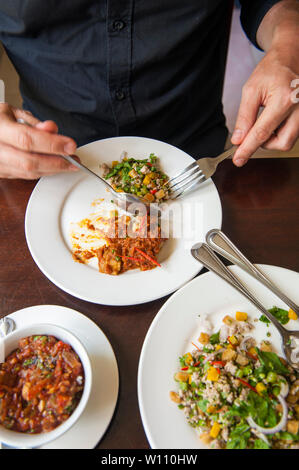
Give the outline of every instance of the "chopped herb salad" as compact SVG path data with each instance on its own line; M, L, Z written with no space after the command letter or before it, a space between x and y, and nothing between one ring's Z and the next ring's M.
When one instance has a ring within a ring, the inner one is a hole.
M106 163L101 165L102 176L109 182L115 191L130 193L144 199L149 203L166 201L169 197L170 191L167 184L168 176L158 168L158 158L155 154L151 153L147 159L140 159L128 158L126 152L122 153L121 161L112 161L112 167L109 167Z
M273 351L269 341L263 341L258 346L250 331L254 328L245 312L237 312L234 319L228 315L223 318L220 330L213 334L201 332L197 345L193 343L194 349L180 357L180 369L174 376L179 390L170 392L170 397L184 413L188 423L198 431L201 441L212 448L229 449L264 449L299 448L299 378L297 372ZM206 319L204 329L209 330Z

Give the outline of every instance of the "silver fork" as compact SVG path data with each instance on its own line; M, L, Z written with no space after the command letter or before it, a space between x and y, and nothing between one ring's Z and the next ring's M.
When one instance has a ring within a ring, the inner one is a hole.
M298 350L296 347L295 339L299 340L299 331L286 330L279 322L256 298L246 287L233 273L232 271L227 268L208 245L204 243L196 243L191 250L192 256L208 269L213 272L227 282L244 296L260 311L271 321L278 330L281 336L283 349L288 361L294 369L299 370L299 365Z
M110 184L106 180L72 157L73 156L60 154L59 156L70 163L91 176L95 177L107 186L112 194L116 198L126 205L127 208L130 212L130 204L138 204L142 203L149 207L150 203L144 199L124 192L116 192ZM26 125L30 127L34 127L24 120L20 118L16 120L18 123ZM133 213L135 213L135 209L131 208Z
M215 172L217 168L218 164L227 158L233 155L237 148L238 147L234 146L224 152L217 157L213 158L203 158L199 160L194 162L188 166L178 174L167 181L167 184L170 190L170 199L176 199L180 197L185 193L193 188L193 187L202 183L212 176Z
M285 294L256 266L252 264L221 230L217 229L211 229L206 235L206 242L211 248L229 261L238 266L259 281L269 289L299 316L299 306L294 302Z

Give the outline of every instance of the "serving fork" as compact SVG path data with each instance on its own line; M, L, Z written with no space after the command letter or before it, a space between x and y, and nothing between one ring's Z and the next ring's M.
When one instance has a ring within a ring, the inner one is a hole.
M245 256L233 243L220 229L211 229L206 235L206 242L212 249L232 263L237 265L252 276L259 281L270 290L296 313L299 318L299 306L294 302L257 267L250 262Z
M298 345L296 343L299 339L299 331L288 330L278 321L276 317L269 312L257 299L237 277L218 257L209 245L202 243L196 243L191 250L192 256L205 267L220 277L242 294L245 297L261 312L272 322L279 332L281 337L283 350L288 361L295 370L299 371ZM267 277L267 283L271 283Z
M196 186L201 184L204 182L214 174L217 168L218 164L235 153L237 146L232 146L231 148L225 151L217 157L213 158L209 157L200 159L196 161L189 165L175 176L169 179L167 182L168 187L170 191L170 199L177 199L182 196Z

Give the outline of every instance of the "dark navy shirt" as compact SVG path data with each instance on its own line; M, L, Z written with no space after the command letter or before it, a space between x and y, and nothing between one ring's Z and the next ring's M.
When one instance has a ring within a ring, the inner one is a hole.
M221 102L227 45L231 1L226 0L0 0L0 39L20 76L20 86L23 99L23 107L41 119L53 119L58 124L60 132L74 138L79 145L103 138L121 135L139 135L163 140L180 147L194 156L214 155L222 151L227 134ZM265 14L277 0L243 0L241 17L244 29L251 40L255 42L256 31Z

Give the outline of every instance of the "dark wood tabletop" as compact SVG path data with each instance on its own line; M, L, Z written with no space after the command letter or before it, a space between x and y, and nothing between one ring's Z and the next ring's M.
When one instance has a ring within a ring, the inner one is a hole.
M126 307L112 307L94 304L79 300L64 292L49 281L39 270L32 259L25 240L24 229L24 219L27 202L36 183L31 181L6 180L0 179L0 317L25 307L41 304L58 304L78 310L98 324L110 340L118 361L120 376L120 390L118 403L113 420L98 447L104 449L147 449L148 445L139 414L137 395L137 373L139 356L145 335L154 317L167 298L141 305ZM299 271L299 159L293 158L287 159L260 159L252 160L242 169L235 168L230 161L223 162L213 178L221 197L223 212L223 230L253 262L276 265Z

